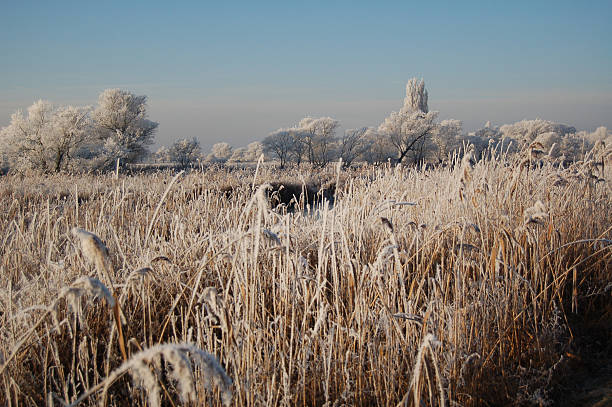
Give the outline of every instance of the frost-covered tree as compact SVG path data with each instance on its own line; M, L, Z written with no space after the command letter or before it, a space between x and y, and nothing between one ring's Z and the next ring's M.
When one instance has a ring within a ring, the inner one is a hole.
M487 150L490 154L497 155L508 153L514 153L517 151L519 143L514 139L504 136L499 127L491 125L490 121L486 121L484 127L461 138L460 144L463 144L473 146L473 153L476 159L480 159Z
M583 158L584 154L590 150L593 144L576 134L570 133L563 136L555 132L546 132L538 135L534 141L534 143L538 144L538 149L542 149L550 159L558 159L563 162L571 162L579 160Z
M413 112L420 111L424 113L428 113L428 93L425 88L425 84L423 79L417 82L417 78L411 78L408 82L406 86L406 96L404 100L404 105L401 111L409 112Z
M213 145L211 151L206 158L205 162L212 163L224 163L228 161L231 157L233 153L233 147L228 143L224 142L220 142Z
M263 153L263 145L259 142L255 141L250 143L245 147L242 147L234 149L232 154L228 161L229 163L252 162L257 162Z
M406 112L392 112L379 127L378 132L383 135L389 138L391 144L395 147L396 153L395 161L400 163L412 153L413 162L417 162L421 159L424 146L427 139L433 135L436 128L435 120L437 117L438 112L433 112L425 113L420 111L410 113Z
M389 160L395 158L396 154L396 150L388 137L380 134L375 130L370 128L366 133L364 137L365 150L362 154L363 159L370 164L385 163Z
M598 176L609 181L612 180L612 131L610 131L605 127L598 127L594 133L578 134L576 138L581 136L594 146L589 151L587 155L589 160L593 160L598 170Z
M171 161L176 163L183 167L187 167L197 161L201 156L201 149L199 141L195 138L189 139L186 138L175 141L168 150L168 156Z
M514 140L519 144L519 148L527 147L529 145L541 134L552 132L556 133L562 137L568 134L576 133L576 129L573 127L540 119L533 120L524 120L511 124L504 125L499 128L504 137L508 137Z
M47 101L39 100L28 108L28 112L25 116L22 111L18 111L11 116L11 120L10 125L2 129L1 137L2 147L8 157L12 167L20 170L27 169L34 169L44 171L50 170L50 162L47 147L44 142L52 132L52 119L54 112L53 105Z
M296 134L297 130L295 128L291 129L279 129L272 132L262 141L262 144L264 153L269 155L274 159L278 159L280 163L280 168L284 168L289 160L296 144Z
M567 134L561 138L561 140L559 148L561 155L557 154L554 150L552 155L553 157L558 156L565 163L578 161L584 158L586 153L590 151L593 145L587 142L583 139L579 137L574 134Z
M90 131L89 108L82 108L70 106L55 108L50 102L39 100L29 107L26 116L20 110L11 116L11 123L0 132L1 147L13 168L21 170L29 169L58 172L68 166L69 162L75 159L75 152L85 143L89 140Z
M484 127L478 130L474 134L475 136L480 137L487 140L492 139L497 140L503 137L503 135L499 128L500 127L493 126L490 121L487 121L484 126Z
M257 162L264 151L262 143L258 142L259 141L255 141L248 144L244 152L243 156L243 160L247 162Z
M56 109L52 122L54 134L51 140L49 140L49 147L53 154L53 165L56 172L61 170L73 162L80 161L79 153L81 148L92 141L92 124L90 116L91 110L89 107L82 107L64 106Z
M541 144L545 151L549 152L551 156L559 156L561 152L560 151L560 145L562 141L562 137L558 133L554 132L543 133L538 135L534 141L539 144Z
M461 142L460 138L462 130L462 124L461 120L449 119L441 121L432 136L432 142L435 147L433 152L436 162L440 163L448 159L453 152L461 147Z
M514 152L515 149L509 150L511 143L510 139L496 139L483 137L479 136L472 132L467 135L460 137L459 150L458 150L461 155L467 151L464 147L469 146L469 150L471 150L474 159L479 160L483 158L488 150L491 154L498 155L503 152Z
M575 134L580 137L584 137L587 140L594 145L595 144L600 141L604 142L607 145L612 145L612 131L608 129L604 126L599 126L595 131L591 133L584 131Z
M158 148L158 150L153 154L153 158L156 163L167 163L171 161L170 154L170 150L167 146L162 146Z
M406 97L403 105L399 112L392 112L377 129L379 133L389 138L390 142L396 148L396 162L400 163L411 154L414 163L424 159L425 144L434 133L437 126L435 121L439 112L429 112L427 104L428 100L428 96L423 79L418 84L416 78L412 78L408 83L406 87Z
M233 153L233 149L231 145L230 144L225 142L220 142L222 143L217 143L212 146L211 152L217 159L221 161L225 161L229 159Z
M104 164L112 163L118 158L125 162L134 162L139 160L147 154L147 146L153 143L153 136L159 124L147 119L147 97L135 95L131 92L119 89L107 89L100 94L97 107L91 115L98 130L98 137L103 141L102 160Z
M289 159L295 163L299 167L304 159L307 159L307 145L304 140L305 133L301 130L293 126L292 130L293 144L291 149L289 152Z
M608 180L612 180L612 132L605 127L601 126L591 133L586 131L583 131L576 134L574 138L578 140L582 140L581 147L581 152L588 151L584 157L584 158L595 162L598 169L599 175L600 177Z
M298 130L296 134L296 143L299 143L304 155L310 164L314 164L315 160L315 146L317 141L317 137L314 126L310 126L315 119L311 117L306 117L299 122L297 126Z
M333 145L335 141L335 135L336 131L339 126L339 122L331 117L325 117L317 118L307 117L299 121L297 139L303 146L310 164L323 167L333 159Z
M229 163L239 163L244 162L247 160L245 158L246 148L242 147L237 148L233 149L232 155L230 157L227 161Z

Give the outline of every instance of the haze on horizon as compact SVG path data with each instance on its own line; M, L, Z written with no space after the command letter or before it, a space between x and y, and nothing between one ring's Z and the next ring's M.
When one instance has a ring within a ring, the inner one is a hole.
M541 118L575 126L579 130L592 130L601 125L612 129L612 2L595 0L584 4L568 1L495 3L483 2L426 4L393 1L377 6L364 2L312 2L304 4L237 2L229 4L191 2L175 6L162 2L39 3L26 1L3 5L0 15L0 127L8 125L12 113L42 98L57 104L95 105L99 94L106 88L120 88L148 96L150 119L160 123L155 145L167 145L180 138L198 137L204 150L220 140L239 147L264 138L271 130L296 124L303 116L333 116L346 128L378 126L388 113L401 107L407 80L412 77L424 77L429 94L430 109L440 111L440 119L453 118L463 120L465 132L475 130L488 121L498 125L525 119Z

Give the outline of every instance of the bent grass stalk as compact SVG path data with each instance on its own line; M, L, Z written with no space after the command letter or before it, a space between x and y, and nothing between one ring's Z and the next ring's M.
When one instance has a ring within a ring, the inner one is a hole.
M172 186L176 181L184 172L184 170L182 170L174 176L168 185L156 207L153 214L146 232L144 241L143 246L146 247L147 243L149 237L161 206L169 192Z
M183 402L195 401L196 395L194 376L194 370L190 362L189 354L202 370L204 381L204 387L209 388L212 383L218 388L224 405L228 406L232 399L231 380L227 375L225 371L219 364L215 357L192 345L186 344L160 344L143 350L135 354L116 369L111 372L107 377L95 386L87 390L68 407L74 407L102 389L101 405L106 405L106 399L109 388L117 380L126 373L130 372L135 381L140 382L147 391L149 405L156 407L160 406L160 395L159 378L151 371L150 364L159 364L161 356L174 367L169 376L176 382Z
M81 250L86 260L95 266L96 270L106 278L113 291L114 291L114 286L111 274L112 267L109 252L106 246L98 236L88 231L76 227L72 229L72 234L79 239ZM127 360L127 354L121 319L121 311L119 303L115 294L113 293L114 299L112 308L117 330L119 346L124 361Z
M13 347L13 349L0 368L0 376L14 358L25 343L36 331L48 317L54 313L60 301L70 296L80 296L88 292L94 296L100 297L104 298L112 310L116 305L115 298L111 295L109 291L98 279L87 277L81 277L75 281L72 285L63 289L59 294L56 299L51 305L47 307L45 312L38 320L21 338Z

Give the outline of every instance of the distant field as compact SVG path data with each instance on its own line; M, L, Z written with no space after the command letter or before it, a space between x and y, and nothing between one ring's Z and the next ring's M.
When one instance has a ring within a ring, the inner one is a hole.
M135 175L21 177L16 175L0 177L0 319L1 405L56 405L78 402L93 406L104 398L107 405L184 405L191 396L193 405L221 405L223 399L235 406L503 405L556 403L567 393L570 374L588 359L609 357L612 313L612 183L602 168L583 162L566 169L517 157L468 162L426 171L385 165L346 171L330 166L321 171L296 169L280 172L271 167L180 173L170 171ZM108 249L108 257L83 243L96 241L75 226L98 236ZM204 354L198 366L196 348L213 355L232 382L229 386L216 362ZM87 280L77 280L84 276L96 277L109 291ZM153 347L159 344L190 344L186 346Z

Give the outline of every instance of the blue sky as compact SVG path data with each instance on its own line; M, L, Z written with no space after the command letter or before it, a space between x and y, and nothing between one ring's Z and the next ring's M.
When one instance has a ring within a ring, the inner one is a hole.
M440 111L440 117L463 119L465 130L474 130L490 119L495 125L536 117L568 123L580 129L593 129L602 124L612 129L612 1L601 1L371 2L348 1L304 2L182 2L174 6L165 1L120 2L0 1L0 126L8 124L12 112L42 98L60 104L95 105L100 91L117 86L149 97L150 118L160 123L156 144L168 144L181 137L197 137L205 148L220 140L239 146L261 139L274 129L291 125L306 115L328 115L340 120L344 128L378 125L390 111L400 109L408 78L424 77L429 94L430 109Z

